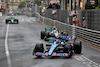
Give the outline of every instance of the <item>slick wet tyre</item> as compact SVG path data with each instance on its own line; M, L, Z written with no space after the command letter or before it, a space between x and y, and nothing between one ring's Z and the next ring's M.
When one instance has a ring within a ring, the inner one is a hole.
M82 43L79 41L77 41L73 43L74 47L74 52L78 54L81 54L82 50Z
M5 23L8 24L8 20L7 19Z
M37 52L43 52L44 50L43 44L36 44L36 45L34 49L35 54Z
M34 53L38 52L42 52L43 54L44 49L43 44L36 44L35 49L34 47L33 56L34 54ZM39 58L42 56L37 56Z
M41 39L44 39L45 35L45 31L41 31Z

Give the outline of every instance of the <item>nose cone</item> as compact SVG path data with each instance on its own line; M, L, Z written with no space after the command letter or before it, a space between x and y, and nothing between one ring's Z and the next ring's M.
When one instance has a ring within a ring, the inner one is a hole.
M49 52L48 55L49 56L51 56L53 54Z

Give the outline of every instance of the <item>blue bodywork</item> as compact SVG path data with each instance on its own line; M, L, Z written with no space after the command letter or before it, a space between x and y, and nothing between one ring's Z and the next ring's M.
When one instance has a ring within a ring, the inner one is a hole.
M65 45L65 40L60 39L56 39L52 41L54 42L49 44L50 46L51 44L51 46L48 52L43 53L39 52L36 53L36 55L40 55L53 56L68 56L68 54L66 53L55 53L54 50L60 45Z
M48 55L52 55L53 51L55 50L58 45L65 45L65 40L70 40L74 40L75 38L75 36L60 36L60 38L63 38L61 39L57 39L53 41L53 44L52 44L50 49L48 53ZM60 41L59 43L57 42ZM63 39L64 39L63 41L62 39Z
M47 45L51 46L50 47L49 51L44 53L38 52L37 51L35 55L40 55L53 56L68 56L68 53L57 53L53 51L57 48L57 47L61 45L62 46L66 45L65 42L65 40L73 40L77 37L73 36L60 36L59 35L60 39L57 39L53 40L53 43L48 43ZM51 39L52 39L52 38L51 37ZM73 45L72 44L72 46L73 46Z
M48 53L48 55L52 55L53 52L58 45L65 45L64 40L63 40L58 39L54 40L53 44L52 44L50 49ZM59 42L58 43L58 41L59 41Z

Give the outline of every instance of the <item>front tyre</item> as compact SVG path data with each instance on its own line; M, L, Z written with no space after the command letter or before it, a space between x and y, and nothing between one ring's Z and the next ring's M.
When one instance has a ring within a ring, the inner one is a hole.
M8 24L8 20L6 19L5 23Z
M45 35L45 31L41 31L41 39L44 39Z
M42 52L43 54L44 50L43 44L36 44L34 50L33 51L33 55L37 53L35 52ZM37 56L37 55L35 56L40 57L42 56Z
M14 22L16 24L20 23L19 22L19 21L15 19Z

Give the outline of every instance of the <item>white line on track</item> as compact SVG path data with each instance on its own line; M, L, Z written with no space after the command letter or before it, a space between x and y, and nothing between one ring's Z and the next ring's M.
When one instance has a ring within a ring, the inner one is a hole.
M82 63L86 65L88 67L100 67L100 65L97 63L93 61L82 55L80 56L74 56L76 60L81 61L82 61Z
M11 62L10 56L8 48L7 39L8 41L8 36L9 24L7 24L7 27L5 40L5 51L7 58L8 67L12 67Z

